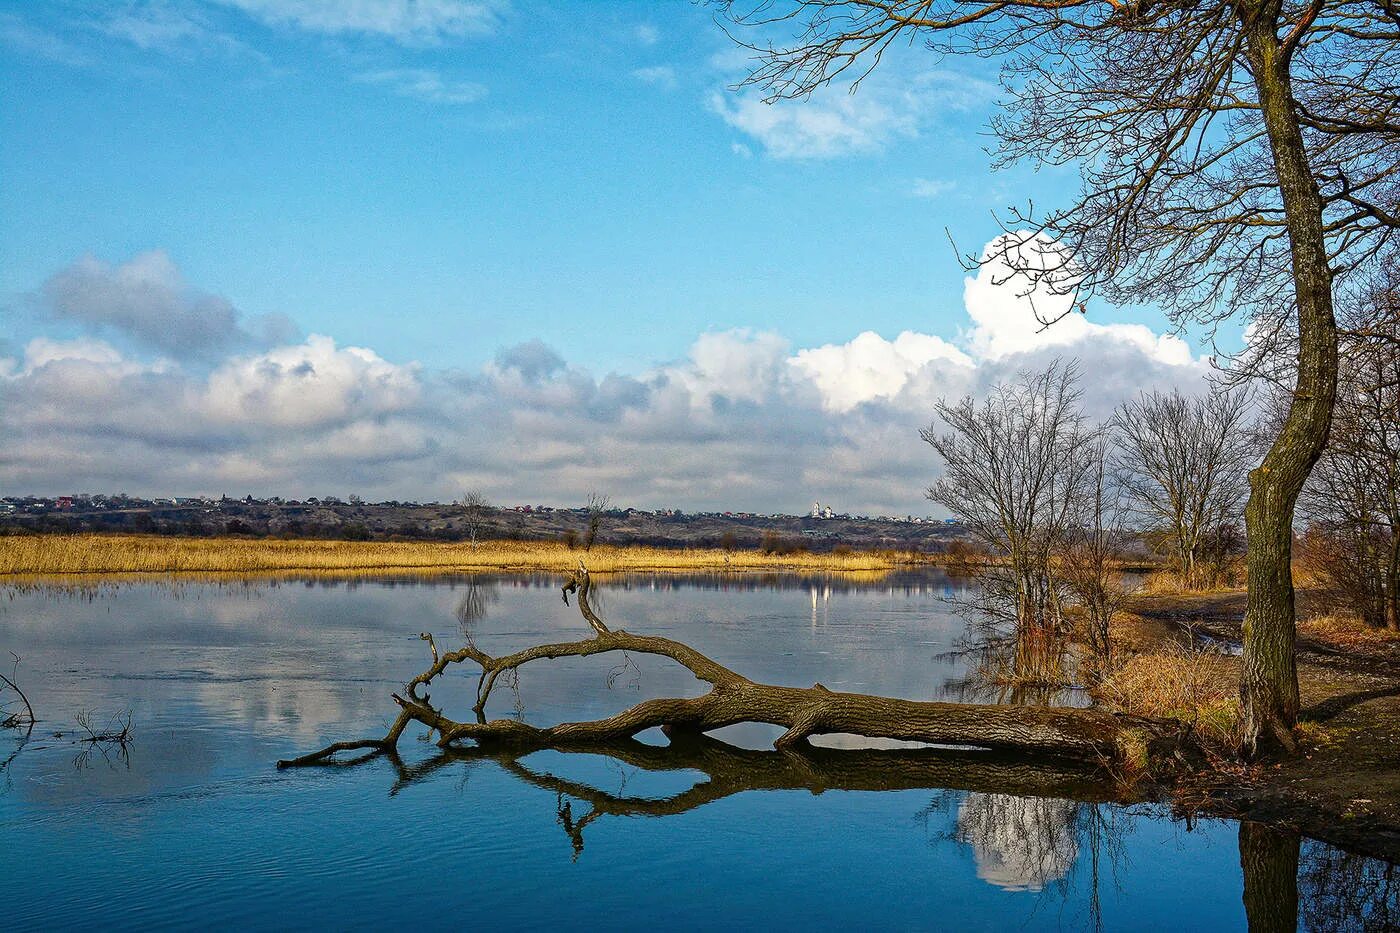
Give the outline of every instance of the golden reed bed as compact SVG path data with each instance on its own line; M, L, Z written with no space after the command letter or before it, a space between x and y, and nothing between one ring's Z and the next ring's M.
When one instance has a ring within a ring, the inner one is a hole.
M484 541L474 547L466 543L372 542L79 534L75 535L24 535L0 537L0 578L41 577L67 575L316 573L355 575L374 573L442 573L464 571L563 571L576 569L582 559L592 572L663 571L797 571L856 572L888 571L909 562L907 555L878 552L767 554L756 551L727 551L712 548L678 549L635 546L596 545L588 552L556 542Z

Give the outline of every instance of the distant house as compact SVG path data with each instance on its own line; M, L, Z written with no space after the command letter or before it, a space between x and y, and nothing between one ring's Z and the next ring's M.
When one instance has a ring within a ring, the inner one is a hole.
M71 510L74 505L74 500L72 496L60 496L56 501L56 507L61 510Z

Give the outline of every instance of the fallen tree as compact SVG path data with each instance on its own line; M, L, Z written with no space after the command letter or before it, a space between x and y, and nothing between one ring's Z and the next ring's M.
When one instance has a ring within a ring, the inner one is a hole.
M1076 759L1111 767L1123 773L1139 773L1166 759L1178 759L1191 743L1189 731L1181 724L1091 709L985 705L918 701L833 691L819 684L804 688L755 683L683 643L659 636L638 635L608 627L589 604L590 574L582 565L563 587L564 601L575 593L577 607L594 635L577 641L538 645L501 656L489 655L470 639L459 649L442 653L430 633L421 633L431 652L432 664L392 697L400 711L384 737L338 742L301 757L277 762L279 767L316 765L347 751L393 752L409 723L418 722L437 734L437 746L446 749L469 741L480 747L585 751L625 740L658 726L673 740L740 723L765 723L786 729L773 744L780 751L805 749L811 736L832 733L974 748L1039 757ZM616 651L670 657L712 688L700 697L648 699L608 718L540 727L514 719L486 719L485 707L499 679L536 660L599 655ZM433 705L426 689L451 667L472 664L479 670L473 721L454 721Z

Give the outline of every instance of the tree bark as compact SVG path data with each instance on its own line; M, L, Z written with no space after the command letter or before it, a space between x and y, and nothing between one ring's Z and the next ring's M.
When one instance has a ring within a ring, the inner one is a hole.
M1244 752L1253 755L1273 746L1291 752L1299 702L1295 655L1295 609L1291 565L1292 529L1295 503L1310 472L1326 446L1336 392L1338 368L1338 340L1332 302L1331 277L1323 230L1323 205L1309 165L1292 94L1287 51L1274 33L1278 10L1276 2L1244 6L1248 54L1274 159L1290 241L1298 330L1297 385L1284 425L1259 467L1250 473L1250 494L1246 510L1248 597L1244 626L1241 683Z
M675 734L697 734L743 722L771 723L787 730L773 743L779 751L805 747L810 736L832 733L989 749L1038 757L1074 759L1112 767L1123 775L1142 772L1155 762L1174 758L1191 742L1186 728L1180 724L1089 709L993 706L919 701L831 691L820 684L805 688L755 683L678 641L610 629L589 605L589 574L583 569L565 586L565 597L576 591L579 609L595 636L580 641L540 645L499 657L489 656L470 643L454 652L440 653L432 636L425 633L434 663L392 697L400 712L386 737L338 743L299 758L279 762L280 767L320 764L342 751L392 752L408 722L420 722L438 735L437 745L445 749L466 741L492 748L582 750L620 742L656 726ZM682 665L713 688L698 698L650 698L606 719L537 726L514 719L486 720L485 707L497 678L534 661L568 656L580 657L619 651L664 656ZM452 665L468 661L480 668L474 721L454 721L433 706L424 690Z

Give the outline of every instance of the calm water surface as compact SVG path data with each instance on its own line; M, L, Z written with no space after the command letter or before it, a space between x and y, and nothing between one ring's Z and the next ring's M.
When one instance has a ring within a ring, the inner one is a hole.
M382 758L354 767L277 772L274 761L341 739L382 735L394 709L387 695L428 663L419 630L453 646L467 625L488 652L587 634L551 578L511 577L433 582L130 585L90 593L0 591L0 649L22 655L19 675L44 722L0 774L0 898L4 929L147 926L404 928L697 929L1245 929L1245 884L1272 904L1296 895L1303 929L1387 929L1400 918L1389 866L1305 840L1295 875L1289 841L1255 834L1250 878L1241 868L1241 827L1227 821L1173 822L1159 806L1115 806L1076 775L1005 767L980 756L885 750L821 752L802 767L763 750L778 730L737 726L717 734L728 743L669 750L659 734L611 755L534 754L517 759L440 755L410 729L398 763ZM963 696L961 662L947 656L964 627L945 602L954 584L935 572L864 584L837 579L625 577L595 589L601 613L616 626L683 639L747 676L771 682L934 699ZM497 689L488 714L548 722L606 715L652 695L697 695L705 686L667 660L613 657L548 661L525 668L517 690ZM86 753L68 737L80 712L100 721L129 708L136 740L126 752ZM433 687L433 700L466 717L475 680L459 675ZM17 747L0 735L0 761Z

